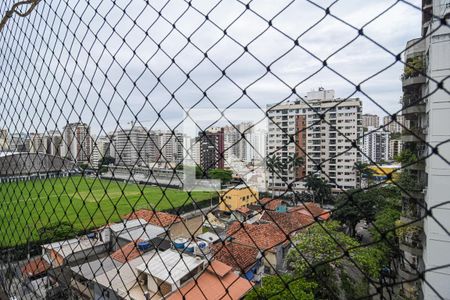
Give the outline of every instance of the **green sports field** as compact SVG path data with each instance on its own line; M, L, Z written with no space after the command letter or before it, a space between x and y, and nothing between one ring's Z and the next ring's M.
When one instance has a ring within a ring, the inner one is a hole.
M196 201L209 200L212 195L208 192L191 192L192 198L185 191L133 184L120 183L115 181L77 176L61 178L12 183L0 183L0 247L17 245L26 243L27 239L32 240L39 240L38 229L61 221L70 222L77 229L95 228L110 222L119 221L120 217L132 211L132 209L151 208L162 210L178 207L191 203L193 197Z

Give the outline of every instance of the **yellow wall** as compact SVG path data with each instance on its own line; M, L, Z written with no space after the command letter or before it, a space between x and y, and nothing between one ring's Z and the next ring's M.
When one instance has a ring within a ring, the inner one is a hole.
M253 188L246 187L242 188L235 188L220 192L220 196L221 202L220 201L219 209L223 211L231 211L235 210L240 207L247 206L251 204L255 204L259 198L258 191Z

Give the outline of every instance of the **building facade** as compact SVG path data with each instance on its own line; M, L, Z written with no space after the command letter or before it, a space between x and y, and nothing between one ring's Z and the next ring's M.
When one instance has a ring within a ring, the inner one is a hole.
M362 161L369 164L376 163L389 160L389 148L390 142L389 133L382 130L378 129L378 127L368 127L363 139L363 144L362 148L363 150Z
M450 166L439 156L450 157L449 143L440 145L450 138L450 94L436 85L450 76L450 27L441 25L439 18L446 18L448 23L450 16L450 6L443 1L433 0L422 0L422 37L409 41L406 46L405 59L408 64L405 68L402 76L403 96L403 114L409 122L408 130L403 131L403 148L411 151L418 159L417 163L406 167L406 172L412 183L406 187L409 193L403 193L402 222L413 223L408 231L399 238L402 257L398 276L404 281L401 291L406 297L424 299L450 299L450 290L448 286L450 279L450 237L443 228L450 228L450 204L444 204L450 200L447 186L450 181ZM438 146L439 155L433 154L432 147ZM426 208L432 208L432 216L426 214ZM426 270L423 282L418 275ZM449 89L448 79L443 87ZM413 64L415 68L408 67Z
M206 172L210 169L223 169L225 160L224 157L225 144L224 141L224 128L212 128L207 130L200 133L198 139L200 150L200 166L202 170Z
M90 127L84 123L79 122L77 123L70 123L65 126L63 130L62 136L61 147L61 157L69 159L77 163L84 164L90 163L90 161L92 150L92 138L90 132Z
M380 124L379 125L379 120L380 120L379 116L374 114L363 114L362 117L362 124L363 128L373 127L378 128Z
M150 145L155 142L151 137L149 131L143 127L137 126L133 126L132 128L119 130L114 133L113 144L115 164L121 166L146 166L150 161L152 147Z
M395 160L402 150L403 143L401 139L390 139L389 144L389 154L388 156L389 160Z
M401 134L403 130L409 126L409 120L406 119L404 115L397 115L394 121L392 116L388 115L389 116L384 116L383 119L384 130L392 134Z
M335 97L335 90L325 90L321 88L317 91L309 92L304 99L292 102L285 102L275 106L269 106L267 114L269 118L267 145L267 155L277 155L284 162L294 155L305 157L304 170L299 170L297 166L294 170L282 169L279 174L268 174L268 184L271 190L274 184L274 191L279 193L286 191L288 184L292 183L294 189L302 190L304 186L302 179L302 174L320 174L333 188L342 189L356 188L358 179L354 169L354 164L361 159L357 149L353 145L359 145L362 132L362 103L357 97L343 100ZM317 168L320 163L320 170Z

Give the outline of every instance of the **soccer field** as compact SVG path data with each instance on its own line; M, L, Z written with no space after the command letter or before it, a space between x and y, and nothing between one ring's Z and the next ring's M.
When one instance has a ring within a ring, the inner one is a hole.
M120 182L94 178L77 176L70 177L11 183L0 183L0 247L16 245L39 239L38 229L62 221L70 222L77 229L93 228L101 226L107 223L120 220L122 216L132 211L132 209L151 208L163 210L181 206L193 202L186 191L133 184L128 184ZM191 194L195 201L209 200L212 194L208 192L192 192Z

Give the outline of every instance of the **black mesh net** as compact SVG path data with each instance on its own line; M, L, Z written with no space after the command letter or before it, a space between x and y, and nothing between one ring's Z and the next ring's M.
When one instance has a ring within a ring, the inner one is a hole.
M0 256L0 299L450 299L450 197L446 188L450 178L450 27L450 3L446 1L318 1L214 0L102 1L4 0L0 5Z

